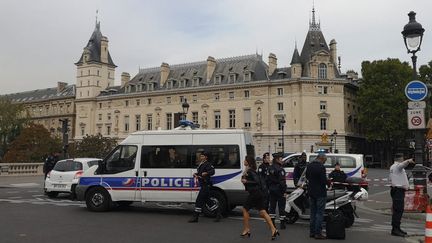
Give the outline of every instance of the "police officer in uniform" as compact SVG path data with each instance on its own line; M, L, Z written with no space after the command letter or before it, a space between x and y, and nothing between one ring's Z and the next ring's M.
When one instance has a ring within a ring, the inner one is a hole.
M270 204L269 214L275 226L275 222L276 214L275 215L276 204L278 205L279 213L280 225L280 229L286 229L285 222L285 212L286 198L285 200L287 186L285 177L286 173L282 165L282 153L274 153L273 156L273 162L269 169L269 174L268 178L269 182Z
M270 153L267 152L263 154L263 162L258 168L258 173L260 180L261 183L265 183L265 191L263 191L264 196L263 194L265 209L268 213L269 205L269 198L268 183L268 179L270 163Z
M211 183L210 178L212 176L215 174L215 169L208 160L209 154L206 152L202 152L200 155L200 162L197 168L197 172L193 174L196 183L198 180L200 188L195 204L195 209L192 218L187 222L194 223L198 222L199 215L202 211L202 207L205 207L205 202L209 199ZM218 208L217 216L216 220L220 220L221 214L220 216L220 211Z
M391 235L404 237L408 234L400 228L401 223L401 219L404 211L404 202L405 192L408 188L409 184L407 176L405 169L410 163L415 163L412 158L404 161L402 152L395 155L395 159L394 163L390 168L390 173L389 177L391 182L391 189L390 193L392 198L392 228Z

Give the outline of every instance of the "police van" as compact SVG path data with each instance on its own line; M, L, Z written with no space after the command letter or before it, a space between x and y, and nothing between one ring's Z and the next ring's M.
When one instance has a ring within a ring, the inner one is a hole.
M210 199L203 209L204 214L211 216L215 215L219 207L223 210L229 210L243 203L247 195L241 182L243 167L243 161L246 155L254 156L254 148L252 144L252 136L247 131L230 129L222 130L201 130L187 127L180 129L136 132L130 135L103 160L98 165L92 167L83 174L76 189L78 200L85 201L88 209L92 211L108 211L112 205L128 205L134 202L159 202L194 203L199 190L199 183L193 179L193 173L195 173L200 153L204 151L210 153L209 160L215 168L215 175L211 178L212 186Z
M365 168L363 163L364 159L362 154L348 154L332 153L328 153L326 162L324 164L327 174L334 170L335 164L339 162L342 172L343 170L348 177L360 178L364 178L367 176L367 172ZM286 172L286 179L288 188L295 188L293 178L293 174L294 168L300 159L301 153L295 153L288 156L283 159L284 165L283 165ZM316 159L318 154L316 153L306 153L307 158L306 161L310 162ZM364 182L366 187L368 183L364 181Z

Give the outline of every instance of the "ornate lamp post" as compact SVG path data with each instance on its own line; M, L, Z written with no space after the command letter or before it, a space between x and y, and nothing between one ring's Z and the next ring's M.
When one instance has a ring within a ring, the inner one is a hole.
M284 126L286 122L286 121L283 116L280 121L281 126L282 130L281 128L282 132L281 134L282 144L282 154L284 154Z
M338 153L338 151L336 147L336 142L337 134L338 134L336 130L336 128L332 134L334 142L334 153Z
M189 103L188 105L187 100L185 97L183 104L182 102L183 115L182 113L183 117L181 118L184 120L186 120L187 115L189 107Z
M411 57L413 65L413 80L417 79L416 63L417 59L416 52L419 51L421 46L423 37L424 29L421 24L417 22L415 18L416 13L412 11L408 13L409 18L409 22L404 26L402 33L405 45L408 53L412 53L412 57ZM420 130L415 130L415 160L416 164L423 164L423 153L424 135L424 131Z

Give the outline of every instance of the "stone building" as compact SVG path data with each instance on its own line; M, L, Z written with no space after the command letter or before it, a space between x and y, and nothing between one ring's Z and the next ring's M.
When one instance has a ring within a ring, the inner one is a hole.
M216 58L209 56L201 61L174 65L163 62L159 67L141 69L132 77L126 72L121 73L121 86L114 85L116 67L109 52L108 38L103 36L98 22L76 65L77 75L76 84L63 87L65 91L50 89L9 95L16 102L25 102L35 120L43 124L54 133L58 131L58 118L66 115L72 119L72 130L74 139L80 140L86 135L100 134L121 140L134 131L143 130L172 129L176 126L182 111L181 105L186 99L190 106L187 119L200 124L202 129L219 129L232 128L249 130L253 134L257 156L267 151L278 151L293 152L322 148L337 149L341 152L361 152L363 139L357 117L360 108L356 104L356 93L358 89L357 75L353 70L342 75L338 62L336 41L332 40L327 44L319 24L315 20L314 9L302 50L294 49L290 66L280 68L276 54L270 53L266 63L262 55L256 54L226 58ZM32 92L39 93L40 99L30 99ZM282 143L282 130L284 138Z

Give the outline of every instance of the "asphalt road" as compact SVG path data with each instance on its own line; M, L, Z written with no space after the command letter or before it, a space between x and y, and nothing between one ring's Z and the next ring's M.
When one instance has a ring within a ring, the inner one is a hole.
M41 178L11 178L5 179L0 177L0 235L1 243L32 242L99 242L103 243L112 242L156 242L160 243L187 242L199 241L208 243L233 242L265 242L270 241L270 233L265 223L254 214L251 222L251 239L241 239L239 235L242 229L242 220L239 209L234 210L233 214L217 223L208 218L201 218L198 224L186 223L192 212L192 206L183 206L144 204L137 203L127 209L118 209L103 213L96 213L88 211L83 202L71 201L66 194L55 199L50 199L43 195ZM347 229L347 241L352 242L407 242L406 239L390 236L390 216L374 213L367 210L358 209L359 217L351 228ZM282 242L315 242L308 237L309 221L299 221L281 232L281 236L275 241ZM403 224L405 229L412 234L424 234L424 222L404 220ZM341 242L337 241L327 240L327 242Z

